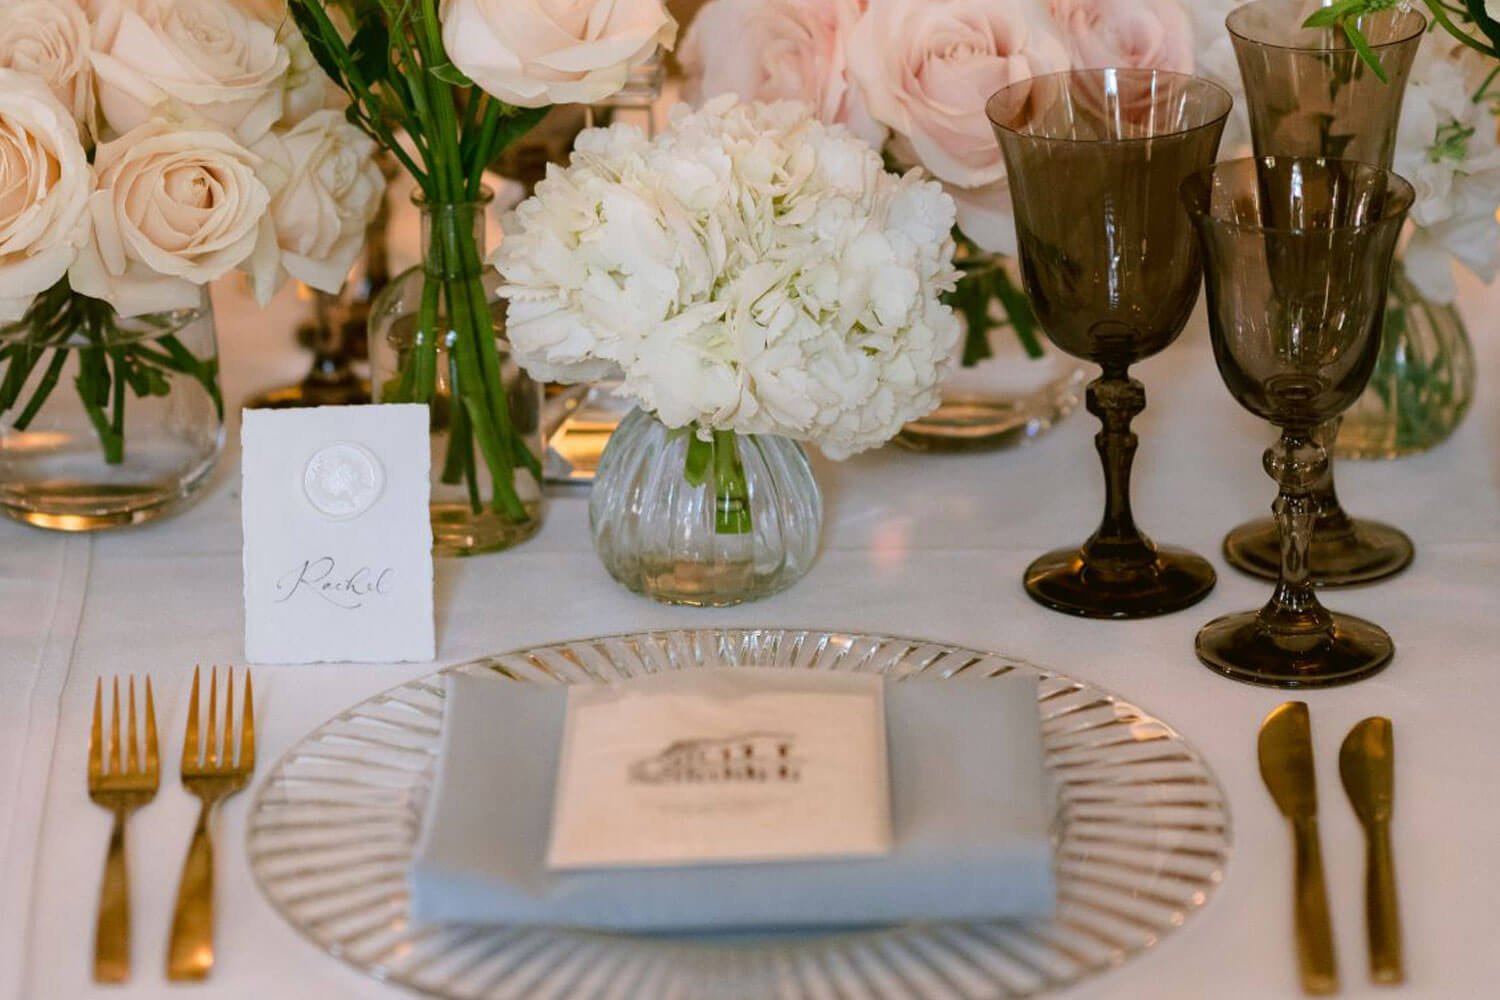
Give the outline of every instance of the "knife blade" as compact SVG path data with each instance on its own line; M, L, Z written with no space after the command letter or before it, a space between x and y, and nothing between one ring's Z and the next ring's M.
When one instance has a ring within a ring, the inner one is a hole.
M1294 921L1302 986L1308 995L1331 995L1338 991L1339 983L1317 824L1317 804L1314 759L1307 705L1302 702L1287 702L1274 709L1262 723L1258 743L1258 758L1262 778L1279 810L1289 819L1293 831L1295 860Z
M1371 979L1378 984L1396 984L1404 981L1403 951L1389 829L1393 806L1394 763L1393 727L1389 718L1373 717L1359 722L1346 737L1340 750L1340 772L1344 788L1366 834L1366 913Z

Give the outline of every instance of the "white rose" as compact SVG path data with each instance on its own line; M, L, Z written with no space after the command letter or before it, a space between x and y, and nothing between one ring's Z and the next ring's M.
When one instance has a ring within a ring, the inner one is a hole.
M652 55L659 45L670 49L676 37L676 23L661 0L443 0L441 9L442 39L451 62L489 94L512 105L533 108L556 104L598 102L622 89L632 68Z
M386 183L375 158L376 144L334 109L316 112L287 132L267 134L254 149L282 174L283 180L270 205L283 267L293 278L326 292L338 292L362 246L366 230L379 210Z
M40 79L0 68L0 322L19 320L35 295L51 287L67 272L87 234L85 209L94 180L72 116Z
M688 98L695 103L730 92L747 101L799 100L812 106L821 121L848 125L859 137L877 147L885 140L885 128L869 115L862 95L849 78L847 59L848 35L864 10L864 0L714 0L700 9L685 37L679 58L687 76Z
M282 115L276 126L284 128L298 124L317 111L329 108L344 108L348 102L347 96L338 88L317 63L308 44L295 24L286 16L280 23L278 37L289 54L289 66L284 82Z
M91 131L93 110L92 73L89 60L91 31L86 14L75 0L13 0L6 4L0 22L0 66L41 78L77 121Z
M94 235L71 268L70 279L75 291L108 301L124 316L190 307L199 301L199 287L245 265L262 274L275 260L275 235L268 215L271 193L256 172L262 161L228 134L208 127L177 126L161 121L151 121L96 149L97 189L88 202Z
M1188 13L1178 0L1048 0L1048 8L1077 68L1122 67L1190 72L1194 65L1193 29Z
M234 133L243 142L254 142L282 116L284 80L291 59L285 47L278 42L276 30L229 0L96 0L93 63L100 106L107 125L120 135L150 119L161 104L176 104Z

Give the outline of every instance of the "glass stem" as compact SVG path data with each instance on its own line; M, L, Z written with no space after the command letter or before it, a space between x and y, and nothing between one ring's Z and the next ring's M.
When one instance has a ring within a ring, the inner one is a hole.
M1130 498L1130 474L1139 439L1130 429L1131 421L1146 408L1144 387L1139 381L1129 377L1125 368L1106 367L1103 375L1087 387L1086 406L1104 425L1094 440L1102 462L1106 488L1105 512L1100 527L1084 545L1082 551L1084 561L1097 570L1107 574L1112 567L1136 569L1155 560L1156 552L1152 543L1140 533L1133 519Z
M1354 522L1343 510L1335 489L1333 466L1333 451L1342 421L1342 417L1336 417L1314 429L1311 434L1326 455L1325 469L1312 486L1311 493L1315 523L1314 531L1319 538L1327 540L1350 537L1354 535Z
M1279 441L1264 453L1264 467L1281 488L1273 507L1280 537L1281 563L1278 583L1270 601L1259 613L1261 623L1272 631L1282 634L1325 633L1331 626L1331 617L1321 604L1310 581L1308 555L1317 516L1315 488L1328 475L1329 453L1320 440L1319 428L1285 428Z

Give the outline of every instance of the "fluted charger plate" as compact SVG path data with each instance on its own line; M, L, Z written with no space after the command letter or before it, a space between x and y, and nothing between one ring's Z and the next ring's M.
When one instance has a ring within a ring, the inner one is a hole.
M1109 969L1153 946L1205 903L1222 878L1230 847L1229 813L1220 788L1202 758L1173 729L1115 695L1013 658L935 643L852 634L781 630L695 630L637 634L558 644L499 655L449 669L543 683L593 683L676 669L783 667L939 678L1024 672L1037 676L1047 764L1056 792L1057 913L1044 921L916 923L877 929L775 936L639 936L543 927L415 925L410 921L406 878L433 783L443 717L444 687L440 673L410 682L360 704L317 729L283 756L257 791L246 833L251 870L273 907L319 947L377 978L436 996L474 1000L493 998L677 998L947 1000L1030 996Z

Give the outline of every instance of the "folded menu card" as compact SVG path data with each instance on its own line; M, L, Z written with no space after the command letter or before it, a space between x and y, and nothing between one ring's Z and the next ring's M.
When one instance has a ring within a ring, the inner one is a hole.
M568 869L881 855L889 851L890 835L882 679L871 675L778 671L674 671L616 685L576 685L569 688L548 858L549 868Z
M890 844L884 856L705 863L701 858L666 867L659 859L640 866L561 870L549 864L570 687L511 681L498 675L449 675L443 741L434 796L428 806L410 881L413 917L421 922L534 924L620 930L735 930L876 924L914 920L1037 917L1051 914L1055 899L1049 831L1052 813L1043 761L1035 678L1018 675L884 682L884 706L889 793ZM679 755L660 752L619 762L643 777L653 792L680 792L679 810L691 810L699 782L650 785L650 778L678 771ZM813 677L808 671L741 669L686 671L681 676L712 687L728 674L752 673L771 680ZM781 759L781 745L771 731L752 741L751 759ZM715 746L692 758L701 776L711 768ZM616 828L609 815L594 816L603 838ZM801 731L791 731L796 748L803 746ZM787 758L802 758L802 750L788 747ZM661 825L663 840L673 837L669 823Z

